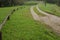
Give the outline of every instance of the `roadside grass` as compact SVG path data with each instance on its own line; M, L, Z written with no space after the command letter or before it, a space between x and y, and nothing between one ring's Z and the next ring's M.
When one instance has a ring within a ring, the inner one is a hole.
M60 17L60 6L59 8L56 4L52 4L46 3L46 7L45 4L41 2L39 5L39 8L44 11L50 14L52 14Z
M17 12L16 10L12 16L11 14L10 20L6 22L6 23L2 29L1 32L2 30L2 40L60 40L60 37L59 37L53 33L54 32L46 28L46 25L40 22L36 21L32 18L32 16L30 12L30 6L22 6L21 5L22 9L20 8ZM47 25L47 27L48 27L48 26Z
M35 12L40 16L47 16L43 14L38 11L36 7L33 8L34 12Z
M2 22L5 18L12 10L13 9L17 7L1 7L0 10L0 23L2 23Z
M28 1L23 3L25 4L23 5L29 5L27 6L31 5L35 5L38 4L38 1Z

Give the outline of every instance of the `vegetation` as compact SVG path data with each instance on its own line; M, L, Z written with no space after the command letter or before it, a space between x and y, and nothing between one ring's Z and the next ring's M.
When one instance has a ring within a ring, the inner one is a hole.
M0 23L2 23L2 22L6 17L12 10L13 9L17 8L18 7L20 6L16 6L14 7L8 7L0 8Z
M45 4L47 3L58 4L56 5L60 6L60 0L41 0L45 2Z
M2 31L2 40L60 40L60 36L58 36L55 34L55 32L52 31L52 29L46 27L50 27L46 25L44 23L38 21L36 21L32 18L31 12L30 12L30 7L31 7L31 5L35 5L38 4L39 2L36 2L36 1L40 1L40 0L33 0L33 1L32 0L0 0L0 23L2 23L3 20L4 20L4 19L11 12L11 10L16 8L19 7L19 10L17 10L10 16L10 19L6 23L4 26L1 31ZM41 1L44 1L44 3L41 3L39 4L39 8L44 11L54 15L59 16L60 17L60 11L59 10L60 10L60 7L59 7L60 6L60 0L41 0ZM34 10L39 16L46 16L44 14L42 14L36 9L36 7L34 7ZM14 6L14 7L5 7L5 6ZM17 5L20 5L20 6L17 6ZM54 3L54 4L51 4ZM28 1L30 1L28 2ZM25 4L23 5L23 4ZM29 5L27 6L27 5ZM59 5L57 6L57 5ZM16 5L16 6L15 6Z
M7 6L11 6L18 5L22 5L23 4L23 0L0 0L0 7Z
M44 4L49 3L54 3L58 5L59 7L60 5L60 0L0 0L0 7L7 6L9 6L20 5L24 4L25 1L44 1L46 3Z
M59 7L55 4L51 4L47 3L46 7L44 4L45 3L40 3L39 6L40 9L48 13L58 16L60 16L60 10L59 12L60 8L60 7Z
M39 12L36 8L37 7L34 7L34 11L40 16L47 16Z
M2 34L3 40L60 40L60 37L56 36L52 31L46 28L47 26L48 28L48 26L40 22L36 21L33 19L31 14L30 13L30 9L29 11L30 7L28 6L20 6L20 8L17 12L16 10L13 15L12 14L9 21L7 21L7 22L3 28L2 29Z
M7 15L12 9L12 7L6 7L4 8L0 8L0 24L2 22Z
M23 3L25 4L23 5L36 5L40 2L36 1L28 1Z

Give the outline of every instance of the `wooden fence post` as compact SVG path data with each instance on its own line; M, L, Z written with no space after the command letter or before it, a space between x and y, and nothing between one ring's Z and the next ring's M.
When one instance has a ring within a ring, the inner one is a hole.
M10 20L10 14L7 19L8 20Z
M0 30L0 40L2 40L2 32Z

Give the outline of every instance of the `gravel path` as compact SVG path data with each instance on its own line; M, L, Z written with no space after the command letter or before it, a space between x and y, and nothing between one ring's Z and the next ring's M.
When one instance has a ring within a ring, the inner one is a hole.
M52 28L53 28L54 31L58 33L60 33L60 18L56 16L46 13L42 11L37 7L39 6L36 6L37 10L41 13L45 14L47 16L42 17L37 15L34 11L33 9L34 7L33 5L30 10L31 10L31 13L34 19L38 21L41 21L48 25Z

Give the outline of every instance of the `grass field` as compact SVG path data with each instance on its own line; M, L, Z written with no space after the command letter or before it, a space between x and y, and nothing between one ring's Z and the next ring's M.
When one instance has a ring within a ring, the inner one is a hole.
M0 23L2 23L2 22L5 18L12 10L13 9L18 7L3 7L1 8L0 9Z
M39 6L40 9L48 13L55 15L60 17L60 6L59 8L56 4L52 4L46 3L46 7L44 3L40 3Z
M30 6L22 6L21 5L22 9L20 8L17 12L16 10L12 16L11 14L11 17L9 21L7 21L5 25L2 29L2 39L5 40L60 40L60 37L59 37L56 35L50 30L45 27L49 27L44 24L40 22L36 21L32 18L32 16L30 12Z

